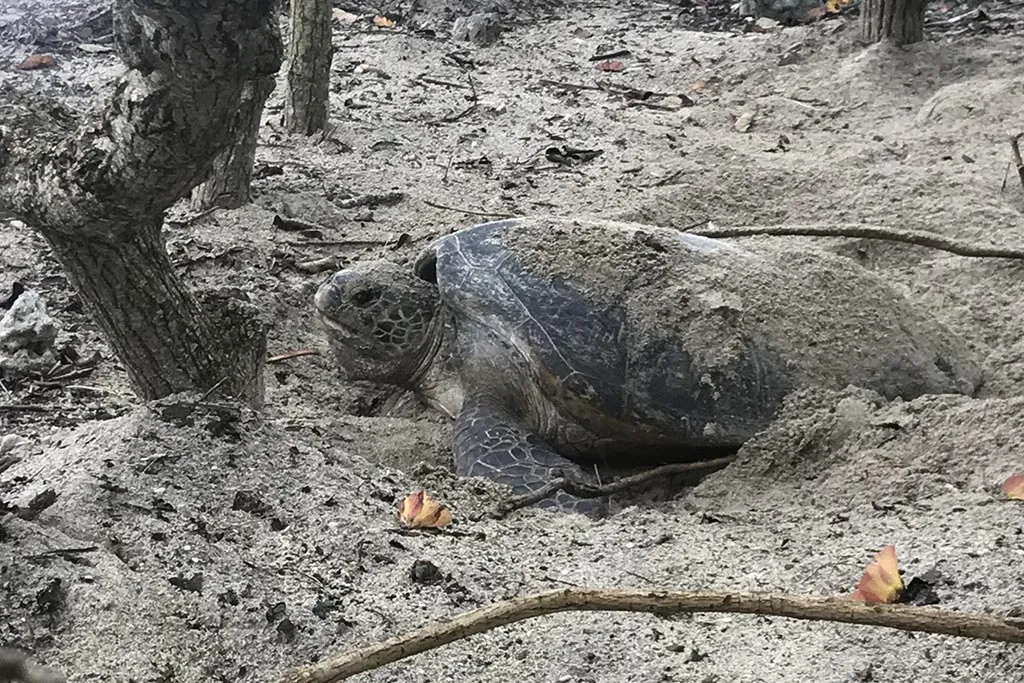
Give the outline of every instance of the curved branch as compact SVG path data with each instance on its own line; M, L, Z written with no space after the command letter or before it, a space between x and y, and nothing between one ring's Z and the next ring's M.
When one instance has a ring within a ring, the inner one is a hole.
M749 226L699 228L684 231L693 234L713 238L728 238L761 235L863 238L897 242L932 248L963 256L995 258L1024 259L1024 249L972 243L943 236L938 233L863 225L853 224L849 225L795 225Z
M119 80L101 116L83 118L53 100L31 93L6 90L0 98L0 206L50 236L93 236L122 239L161 217L166 209L206 177L216 155L234 143L232 127L242 90L251 81L263 82L271 90L280 64L282 49L273 0L246 0L210 3L199 0L118 0L113 8L119 55L130 68Z
M596 498L643 486L653 480L661 479L678 474L718 469L727 465L736 458L731 455L707 460L670 464L652 468L631 476L621 478L602 485L580 482L564 477L552 480L536 490L526 494L506 498L498 504L492 516L500 519L513 511L539 502L559 491L582 498Z
M581 589L571 588L515 598L471 611L444 622L427 626L381 643L354 650L284 676L278 683L333 683L365 671L507 624L561 611L623 611L653 613L663 615L702 612L748 613L810 620L869 625L995 641L1024 643L1024 619L1001 618L982 614L955 613L934 608L893 605L871 605L844 598L758 593L704 591L656 591L617 589Z

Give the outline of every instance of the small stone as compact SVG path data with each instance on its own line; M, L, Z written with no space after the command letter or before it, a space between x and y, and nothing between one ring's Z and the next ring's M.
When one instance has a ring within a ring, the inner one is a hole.
M755 23L760 28L766 31L773 30L778 27L779 23L777 20L767 17L759 17Z
M414 583L427 584L431 584L438 583L443 580L442 574L438 567L428 560L417 559L410 568L410 578Z
M486 46L496 42L500 35L501 29L501 20L500 15L494 12L475 13L466 17L461 17L455 21L451 37L456 41L463 42L470 42L480 46Z
M286 643L290 643L294 640L297 630L295 624L290 619L286 618L277 625L277 631L282 641Z
M232 510L244 511L256 515L262 515L268 512L270 508L267 504L263 502L259 496L255 491L245 489L236 491L232 505Z
M266 616L267 621L271 623L280 619L286 614L287 608L286 603L282 601L270 605L267 609Z
M202 592L204 577L202 572L197 572L186 578L182 573L168 579L170 584L184 591L198 593Z

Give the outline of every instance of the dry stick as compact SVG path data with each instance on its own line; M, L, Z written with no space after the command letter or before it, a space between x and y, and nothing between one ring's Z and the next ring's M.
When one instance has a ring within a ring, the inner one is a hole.
M932 248L964 256L1024 259L1024 249L991 245L980 245L950 238L931 232L862 225L776 225L774 226L747 226L704 228L691 230L690 234L714 238L726 238L759 235L784 236L810 236L863 238L897 242Z
M273 227L280 230L294 232L309 230L314 230L322 232L327 229L324 226L296 219L287 218L279 215L275 215L272 222Z
M496 603L373 645L351 651L284 676L278 683L333 683L362 672L507 624L561 611L623 611L653 613L661 615L702 612L748 613L808 620L861 624L995 641L1024 643L1024 619L1002 618L981 614L954 613L934 608L862 603L843 598L762 593L569 588L520 597Z
M1020 138L1024 137L1024 133L1018 133L1010 137L1010 145L1014 161L1023 190L1024 188L1024 160L1021 155L1019 144Z
M515 510L537 503L560 490L581 498L596 498L638 487L653 480L665 478L671 475L723 467L734 460L736 456L727 456L714 459L683 463L675 463L653 468L631 476L621 478L602 485L595 485L566 478L559 478L551 481L540 488L530 493L508 498L499 503L493 514L494 517L500 518Z
M266 363L270 364L277 363L294 358L313 355L319 355L319 351L315 349L302 349L283 353L267 358Z
M505 218L517 218L521 216L510 214L497 212L477 211L453 207L430 201L431 200L423 200L425 204L435 208L459 212L471 215L500 217Z

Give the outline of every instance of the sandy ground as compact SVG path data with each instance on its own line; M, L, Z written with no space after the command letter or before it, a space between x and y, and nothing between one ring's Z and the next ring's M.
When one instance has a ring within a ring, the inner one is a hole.
M614 514L603 522L527 509L500 521L485 516L504 491L486 482L457 480L449 468L450 424L381 388L344 385L325 355L296 358L268 367L266 412L260 417L213 405L176 419L165 406L139 407L120 368L38 236L13 222L0 223L4 287L17 280L41 292L61 325L61 357L86 361L72 380L37 378L6 386L5 402L37 409L0 411L0 431L25 437L0 477L0 515L50 489L58 498L31 521L8 515L0 528L0 644L22 647L81 682L266 681L290 668L504 598L558 586L710 588L825 594L849 593L874 550L893 542L907 577L928 575L945 609L1024 615L1024 507L1004 500L996 485L1024 465L1024 267L1018 262L964 258L918 247L860 240L756 238L838 253L882 274L920 307L963 336L984 366L986 382L977 398L933 396L891 404L860 390L799 393L776 424L745 447L738 461L689 490L665 485L614 500ZM1009 134L1020 126L1022 38L939 34L909 49L858 46L851 18L759 33L699 33L682 29L670 4L596 2L536 10L531 21L513 21L497 46L478 49L445 41L446 22L429 33L336 25L331 132L320 139L294 139L281 131L281 88L271 97L258 153L254 204L194 218L184 203L168 220L168 248L184 276L197 286L240 286L272 317L271 354L321 346L309 300L322 276L296 266L329 255L339 264L370 257L413 258L426 239L480 219L445 206L491 214L590 214L682 226L708 219L719 225L867 223L928 230L968 240L1020 245L1022 194L1012 174L1004 190ZM1020 647L869 628L732 615L667 618L627 614L567 613L509 626L361 675L365 681L700 681L1024 681ZM40 72L0 71L0 78L53 93L76 105L98 101L120 68L112 54L56 50L58 68ZM397 533L394 509L399 497L423 487L452 507L456 522L442 534ZM544 157L555 146L603 150L595 159L566 168ZM324 225L320 236L274 231L274 213ZM631 50L620 73L597 72L589 56L622 48ZM674 96L637 101L614 92L573 87L600 83ZM409 571L417 559L437 565L437 583L416 582ZM397 201L345 208L348 198L395 192ZM1 52L13 64L35 48L10 41Z

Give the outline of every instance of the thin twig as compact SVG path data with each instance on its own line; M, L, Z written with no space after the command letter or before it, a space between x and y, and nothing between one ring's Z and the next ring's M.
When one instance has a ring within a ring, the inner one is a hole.
M349 677L452 642L508 624L562 611L621 611L651 613L662 615L705 612L746 613L807 620L859 624L1004 642L1024 643L1024 619L1003 618L982 614L952 612L931 607L862 603L845 598L745 592L596 589L566 588L502 601L370 646L350 651L286 675L278 683L334 683Z
M1019 144L1020 138L1024 137L1024 133L1018 133L1010 137L1010 144L1014 162L1023 190L1024 188L1024 160L1021 155Z
M205 401L223 384L227 381L228 377L226 376L218 381L207 390L195 403L197 405Z
M472 89L470 86L441 79L427 76L420 76L417 80L424 83L444 86L461 89Z
M692 462L674 463L653 468L634 475L617 479L602 485L596 485L565 478L554 479L540 488L530 493L508 498L499 503L493 514L494 517L501 518L513 511L539 502L559 491L564 491L571 495L582 498L596 498L639 487L654 480L663 479L676 474L714 469L725 466L734 460L736 456L728 456L712 459Z
M478 103L474 103L457 113L447 115L439 120L442 123L451 123L456 122L476 110Z
M26 404L0 404L0 411L21 412L48 412L49 409L45 406Z
M301 349L299 350L287 352L269 357L266 362L269 364L277 363L294 358L313 355L319 355L319 351L315 349Z
M340 240L315 240L293 241L285 241L289 246L302 247L316 247L339 246L358 247L382 245L387 244L389 240L373 239L342 239Z
M632 52L628 49L621 49L610 52L597 54L587 59L588 61L593 62L603 61L620 57L630 56Z
M1024 259L1024 249L972 243L946 237L938 233L854 224L852 225L790 225L722 227L706 228L690 230L691 234L714 238L729 238L759 235L834 237L875 239L910 244L932 248L963 256L997 258Z
M479 211L453 207L430 201L431 200L423 200L425 204L440 209L459 212L470 215L507 218L517 218L517 215L498 212Z

